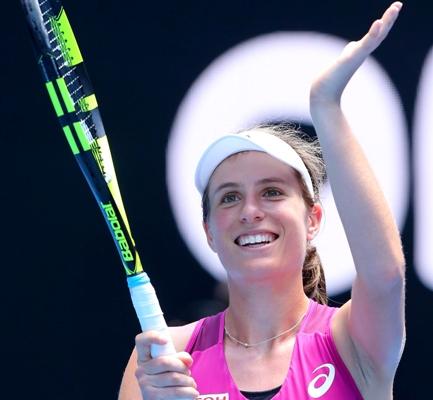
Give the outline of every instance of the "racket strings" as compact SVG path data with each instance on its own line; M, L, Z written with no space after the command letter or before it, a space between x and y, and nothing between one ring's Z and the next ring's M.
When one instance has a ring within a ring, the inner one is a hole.
M88 94L86 93L85 86L80 75L82 66L75 65L71 66L71 61L68 57L67 50L67 44L57 23L55 12L49 0L41 0L39 4L43 22L50 46L50 52L60 78L63 79L74 107L73 113L79 122L87 139L91 143L98 137L96 125L91 112L82 108L81 106Z
M42 17L45 17L46 14L50 13L52 9L51 8L50 6L45 12L42 12ZM41 4L42 6L42 3Z
M46 18L44 17L48 14L50 14L51 17L53 13L53 9L50 4L48 0L44 0L39 3L39 6L44 24L48 32L50 30L46 27L51 28L50 19L50 17Z
M39 4L44 25L49 41L51 47L51 51L54 57L57 66L61 69L63 65L59 65L58 62L63 56L61 49L61 43L60 45L59 35L56 34L54 13L53 9L50 4L49 0L42 0ZM56 46L52 47L53 43L57 44Z
M67 88L75 109L74 113L79 121L80 121L84 131L89 140L94 140L96 136L96 127L92 119L92 116L90 112L82 109L80 105L82 103L86 96L84 85L81 80L77 66L70 67L62 51L61 45L58 44L52 49L59 72L59 74L64 80ZM55 33L55 29L50 29L53 36L52 41L58 43L60 39Z

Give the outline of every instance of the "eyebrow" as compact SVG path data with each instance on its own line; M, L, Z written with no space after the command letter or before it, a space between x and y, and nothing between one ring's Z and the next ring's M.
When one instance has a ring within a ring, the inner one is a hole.
M240 185L234 182L226 182L218 186L215 190L213 194L214 195L220 191L227 188L236 188L240 186Z
M277 177L268 177L270 178L265 178L260 180L255 183L257 185L268 184L275 183L279 183L288 184L288 182L284 179ZM231 188L237 188L241 186L238 183L234 182L225 182L218 186L215 190L213 194L214 195L218 193L220 191L224 189Z

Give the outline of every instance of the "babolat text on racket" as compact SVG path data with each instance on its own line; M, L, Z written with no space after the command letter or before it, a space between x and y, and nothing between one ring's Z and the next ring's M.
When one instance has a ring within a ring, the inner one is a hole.
M66 13L60 0L21 0L25 12L32 37L38 64L42 73L46 89L60 123L64 135L74 156L92 191L113 238L127 276L127 280L133 304L143 331L152 330L167 332L167 327L154 289L147 275L144 271L135 247L120 192L106 134L102 122L96 98L77 42ZM151 352L153 357L175 353L174 345L170 341L165 345L152 345Z

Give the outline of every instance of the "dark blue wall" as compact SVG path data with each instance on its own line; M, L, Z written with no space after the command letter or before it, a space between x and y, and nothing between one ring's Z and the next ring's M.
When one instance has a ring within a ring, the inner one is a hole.
M92 197L64 140L40 79L20 6L17 2L5 2L2 11L0 55L2 91L1 101L1 204L3 212L3 262L0 297L2 377L1 398L68 399L114 399L138 326L129 298L122 269L110 237ZM145 266L152 278L169 321L186 321L198 317L205 308L220 307L214 302L216 281L203 271L185 247L175 226L168 202L165 183L165 149L170 128L179 103L198 74L216 57L235 44L257 35L279 30L311 30L333 34L351 40L359 37L389 3L382 0L346 1L341 0L313 1L165 1L160 2L93 0L77 2L65 0L65 5L82 49L98 98L113 153L119 179L135 238ZM433 333L433 293L422 285L413 271L413 211L411 206L403 233L408 266L407 284L408 342L395 385L395 399L429 399L432 349L429 343ZM399 91L411 128L418 81L425 56L433 44L433 10L429 0L408 1L391 36L375 55L385 68Z

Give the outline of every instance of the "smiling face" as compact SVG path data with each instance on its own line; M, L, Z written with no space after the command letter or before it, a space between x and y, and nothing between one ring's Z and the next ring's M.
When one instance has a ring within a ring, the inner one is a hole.
M251 151L233 155L225 160L217 167L210 180L208 191L210 210L209 215L204 225L209 245L216 252L231 278L246 275L260 277L271 274L301 273L304 260L307 241L313 238L319 227L321 215L321 209L319 205L308 207L303 199L301 185L293 169L280 161L263 152Z

